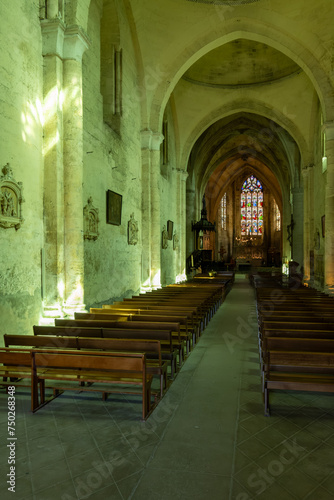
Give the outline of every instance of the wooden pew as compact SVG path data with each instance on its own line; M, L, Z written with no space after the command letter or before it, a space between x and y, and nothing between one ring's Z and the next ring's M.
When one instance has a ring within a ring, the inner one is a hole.
M103 304L102 309L91 308L89 312L94 313L99 311L103 313L109 310L117 311L137 311L138 314L145 313L145 311L156 311L156 314L186 315L188 319L188 329L193 332L192 344L194 345L202 330L204 323L205 315L200 306L195 306L194 304L184 305L181 306L179 301L170 303L170 302L154 300L145 298L140 300L136 299L125 300L122 302L116 302L112 304Z
M184 311L182 312L178 311L155 309L149 310L151 309L130 308L130 305L129 308L90 308L90 314L100 315L101 314L123 314L131 321L133 321L134 316L143 316L156 317L160 316L160 321L167 316L168 318L172 317L174 322L178 322L180 326L176 333L177 337L185 342L186 348L186 354L189 355L191 344L191 338L194 346L194 339L196 335L196 330L194 325L192 312L188 311Z
M15 378L24 379L31 379L31 366L32 362L31 353L29 350L22 349L10 349L6 348L0 348L0 375L3 380L3 385L8 385L7 379L17 379ZM12 381L8 383L11 385L14 383Z
M142 417L145 421L151 411L151 391L152 375L146 373L146 354L130 353L109 353L92 351L46 350L32 350L32 357L32 393L31 410L35 412L66 390L95 391L102 392L104 401L109 393L126 392L132 394L138 394L138 390L134 390L133 386L141 387L142 405ZM45 397L45 380L49 380L60 383L54 389L54 397L47 401ZM38 399L38 385L41 385L42 397ZM78 382L96 385L77 386ZM109 384L117 385L117 389L105 386ZM96 384L103 384L103 387L97 387Z
M264 368L264 396L265 416L270 416L269 395L270 391L279 389L284 390L325 392L334 392L334 352L312 352L267 350Z
M83 349L96 350L94 349L111 351L146 353L147 373L159 375L160 379L160 397L162 397L164 391L167 387L167 362L162 363L161 352L161 345L159 340L135 339L117 339L92 337L75 337L67 336L61 337L57 336L19 335L13 335L5 334L4 339L5 347L12 347L23 346L33 348L45 347L44 348L74 349L78 350Z
M122 316L123 320L137 324L137 322L145 322L146 324L151 321L157 323L166 323L166 322L175 324L175 330L172 331L176 333L173 338L173 345L178 348L179 352L179 363L180 367L184 358L184 340L181 336L180 329L180 323L187 325L187 318L178 316L174 316L166 315L166 316L151 314L133 314L123 313ZM74 314L74 319L99 320L115 320L119 316L118 314L114 315L111 313L96 314L88 313L82 313L78 312Z
M314 321L314 319L311 321L296 321L292 322L288 321L283 321L282 319L279 321L261 321L261 330L271 329L280 330L285 330L289 331L294 330L305 330L303 331L312 330L319 330L317 331L326 330L334 330L334 322L332 323L330 322Z
M175 375L177 367L177 363L176 352L173 343L171 330L172 326L166 323L163 328L156 330L152 327L160 326L150 323L148 328L145 328L145 324L138 323L135 328L131 328L132 324L124 322L92 321L60 319L55 319L56 326L33 326L34 335L40 335L84 337L125 339L144 340L158 340L161 345L161 356L163 361L169 361L171 368L171 380ZM123 322L125 328L122 328Z

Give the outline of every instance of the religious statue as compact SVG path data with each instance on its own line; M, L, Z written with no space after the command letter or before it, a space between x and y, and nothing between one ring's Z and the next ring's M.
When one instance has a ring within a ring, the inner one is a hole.
M224 260L224 255L226 252L226 248L225 250L224 246L221 245L219 252L222 263Z
M14 198L12 193L8 189L4 189L1 194L1 214L5 216L10 217L16 216L16 212L14 204Z
M87 205L83 208L84 220L84 239L92 240L96 240L99 234L98 231L98 225L99 221L98 212L99 210L93 206L93 201L92 197L89 197Z
M168 247L168 233L166 227L166 225L163 226L162 237L162 247L163 249L167 249Z
M133 212L130 216L130 220L128 222L128 244L135 245L138 243L138 223L134 218L134 214Z

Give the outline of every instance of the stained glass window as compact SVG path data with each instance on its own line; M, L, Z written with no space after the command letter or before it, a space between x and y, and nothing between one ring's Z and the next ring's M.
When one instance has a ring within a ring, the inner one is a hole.
M255 176L251 175L244 183L241 189L241 235L263 235L263 189L261 183Z
M274 200L274 219L275 229L276 231L280 231L281 229L281 214L278 206L276 202L276 200Z
M226 230L227 229L226 214L226 193L225 193L221 201L221 226L222 230Z

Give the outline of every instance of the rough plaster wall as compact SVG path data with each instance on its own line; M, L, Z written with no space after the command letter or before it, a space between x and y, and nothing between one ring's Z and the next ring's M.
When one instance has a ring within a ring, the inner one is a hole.
M25 201L22 206L23 225L17 231L13 228L6 229L0 228L0 313L2 333L32 333L32 325L38 322L41 306L41 279L40 250L42 246L42 199L42 132L40 111L42 100L42 57L38 2L21 2L13 10L13 5L5 0L0 1L0 19L7 21L1 23L0 38L1 53L0 64L0 127L1 131L0 148L0 168L9 162L13 172L14 179L23 183L23 196Z
M94 206L99 209L99 238L95 241L85 241L85 304L90 306L114 301L118 298L131 295L139 290L141 277L141 243L140 238L142 221L141 216L141 176L140 111L139 102L129 102L136 90L136 75L135 56L127 23L124 14L120 8L120 25L123 66L122 78L123 110L119 135L103 122L102 97L100 93L100 12L98 7L93 1L90 13L88 32L92 42L90 48L84 56L83 65L84 144L84 206L91 195ZM106 191L109 189L122 195L122 220L120 226L106 224ZM137 245L128 245L127 228L131 213L138 222L139 228L139 240Z

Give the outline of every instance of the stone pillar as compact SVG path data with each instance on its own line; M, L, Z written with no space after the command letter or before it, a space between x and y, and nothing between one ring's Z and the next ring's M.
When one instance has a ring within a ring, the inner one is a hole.
M64 230L63 149L62 145L63 131L62 102L63 92L62 88L63 80L63 46L65 27L60 19L42 20L41 25L43 44L43 78L44 82L43 93L43 132L44 138L43 145L44 167L44 247L42 251L43 309L43 317L50 317L61 316L62 312L63 296L65 279L64 274Z
M310 173L313 166L312 164L305 166L302 170L304 190L304 232L303 236L304 250L304 283L310 284L311 275L310 274L310 225L311 213L310 206L311 208L310 191Z
M66 29L64 41L63 84L64 99L63 108L63 126L64 138L63 142L64 164L64 224L65 286L64 309L67 315L84 308L83 286L84 270L83 208L83 120L82 97L82 57L84 52L88 47L88 41L82 30L77 25Z
M324 127L326 138L327 173L325 193L325 240L324 275L325 290L327 293L334 294L334 122L329 123L325 123Z
M291 221L291 203L289 195L289 191L283 190L282 193L282 203L283 213L281 214L282 218L281 226L282 236L282 260L291 260L292 249L288 240L288 232L287 228Z
M58 16L58 2L48 2L47 19L41 21L41 27L43 40L44 90L43 116L44 136L43 152L44 158L44 220L45 224L44 249L42 249L42 267L44 316L60 316L83 308L83 277L84 265L83 242L83 202L82 198L83 156L82 89L82 54L88 46L88 38L79 26L67 27Z
M141 132L142 144L142 159L143 207L143 237L142 270L142 289L147 290L159 288L161 285L161 247L162 235L160 201L160 145L163 139L163 135L147 130Z
M187 256L186 251L187 241L186 243L187 233L187 202L186 183L188 176L188 172L182 170L180 174L181 192L181 210L180 217L181 215L180 226L180 239L179 237L180 243L180 272L182 279L186 280L186 258Z
M142 183L142 248L141 291L151 291L150 277L151 261L151 249L150 245L151 239L151 190L150 167L150 155L151 135L151 131L145 130L141 132L141 147Z
M189 178L188 178L186 190L186 259L195 249L195 238L194 233L192 230L192 222L195 223L198 221L197 213L196 194L195 187L190 184Z
M304 209L303 206L304 190L300 187L295 187L292 189L293 199L293 218L294 224L292 241L293 243L292 252L293 260L299 263L299 268L304 267L303 234Z
M188 173L181 169L174 168L173 171L177 172L177 214L179 230L178 234L179 242L179 248L175 251L177 252L176 261L176 274L178 278L178 281L182 281L186 280L186 182L188 175Z
M160 197L160 147L163 139L163 135L158 133L152 133L151 148L151 176L150 174L151 182L151 281L151 286L153 290L161 287L161 260L162 238L161 214Z

